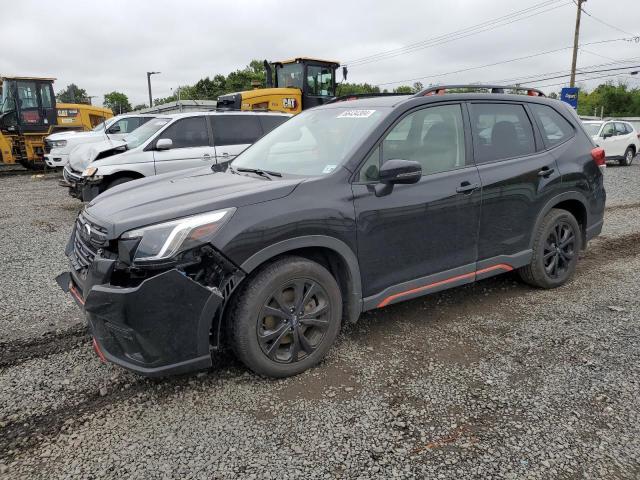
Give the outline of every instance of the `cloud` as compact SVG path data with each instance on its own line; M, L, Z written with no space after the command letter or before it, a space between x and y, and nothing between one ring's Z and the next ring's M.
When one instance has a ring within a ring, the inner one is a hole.
M194 83L201 78L242 68L252 59L280 59L295 56L313 56L346 61L386 51L445 34L537 4L542 0L530 0L525 3L502 0L397 1L341 2L330 0L308 4L270 1L139 1L111 0L107 2L22 0L4 5L0 40L5 47L0 58L0 73L51 76L57 77L56 92L73 82L100 98L111 90L126 92L133 104L147 102L146 70L161 71L152 80L154 97L168 96L176 86ZM423 77L421 83L455 83L498 80L570 69L571 49L540 57L444 76L435 75L572 45L575 7L571 2L558 0L557 9L495 29L437 46L349 68L349 81L383 83ZM588 2L589 13L619 28L633 32L638 27L634 16L623 13L636 11L636 0L618 0L615 9L607 8L606 2ZM638 56L638 45L626 41L589 46L591 52L617 60ZM583 16L581 42L587 42L624 37L622 33ZM612 61L583 51L578 62L582 65L600 64Z

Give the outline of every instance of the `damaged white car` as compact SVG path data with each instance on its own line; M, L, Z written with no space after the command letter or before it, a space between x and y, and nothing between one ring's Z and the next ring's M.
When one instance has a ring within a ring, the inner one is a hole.
M233 112L216 111L178 114L157 117L146 123L121 140L110 139L102 142L79 146L70 153L68 165L64 168L62 185L68 187L70 195L88 202L104 191L117 185L137 179L178 170L207 166L222 170L239 154L258 139L287 120L292 115L275 112Z

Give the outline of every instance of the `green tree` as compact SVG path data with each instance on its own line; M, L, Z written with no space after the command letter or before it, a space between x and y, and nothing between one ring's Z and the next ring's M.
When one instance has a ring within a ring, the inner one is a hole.
M119 114L126 113L132 110L131 104L130 104L127 96L123 93L115 91L105 94L104 97L103 105L108 108L112 110L114 114Z
M341 82L337 87L337 96L357 94L380 93L380 88L376 86L366 83L353 83Z
M406 94L410 94L414 93L414 91L413 87L407 85L404 85L394 88L393 92L395 93Z
M58 92L56 96L58 101L61 103L89 103L88 95L85 89L79 88L75 83L70 84L64 89Z
M590 92L583 89L579 92L578 107L578 114L583 115L600 115L602 110L605 116L640 116L640 88L629 89L627 85L619 82L616 86L613 82L608 82L600 85Z
M142 104L135 105L132 109L134 111L136 111L140 110L145 109L148 107L147 104L142 103Z

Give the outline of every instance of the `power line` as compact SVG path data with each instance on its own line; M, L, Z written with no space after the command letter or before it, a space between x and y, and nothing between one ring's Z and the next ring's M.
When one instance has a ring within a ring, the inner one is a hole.
M638 34L631 33L611 24L608 23L603 20L602 20L586 11L583 6L582 11L583 13L592 19L602 24L620 32L630 36L634 37ZM575 0L573 0L574 2L575 4Z
M559 52L569 49L573 47L568 46L562 48L541 52L521 57L514 58L488 64L452 71L445 72L418 77L380 83L375 85L378 86L388 85L409 82L445 76L452 74L465 72L513 62ZM618 38L616 39L611 39L585 43L579 46L586 46L613 42L625 40L627 38ZM554 74L558 72L550 72Z
M620 70L631 69L635 68L636 69L640 69L640 65L635 65L631 66L613 68L581 72L576 73L579 75L584 75L596 73L600 73ZM548 80L552 80L556 79L563 78L570 76L571 75L560 75L551 77L541 78L537 80L531 80L527 82L531 84L534 84ZM629 72L619 72L622 73L631 73Z
M579 79L579 82L581 82L598 79L607 78L619 77L621 74L619 73L617 74L609 74ZM538 86L537 88L542 88L558 86L567 84L565 83L567 82L558 82L560 83L556 83L543 85Z
M477 24L469 27L411 44L405 46L352 60L343 64L350 66L357 66L402 55L413 52L420 49L429 48L497 28L541 14L569 4L565 2L547 9L536 12L535 10L539 9L543 9L557 3L562 0L548 0L522 10ZM527 16L521 16L530 12L535 12Z

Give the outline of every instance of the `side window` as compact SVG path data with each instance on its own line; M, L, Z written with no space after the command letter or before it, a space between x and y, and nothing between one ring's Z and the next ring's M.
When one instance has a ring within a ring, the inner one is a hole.
M318 66L308 66L307 69L306 85L308 94L318 96L333 96L332 71L330 68Z
M630 124L623 124L625 125L626 133L627 134L633 133L633 129Z
M574 129L568 121L552 108L546 105L530 104L530 107L537 121L547 146L554 146L564 142L574 136Z
M523 106L515 104L471 104L471 117L474 134L475 155L477 163L483 163L531 154L535 152L535 143L532 125Z
M214 137L216 145L227 145L252 144L263 135L259 119L257 115L224 115L213 115L209 118L212 120Z
M289 117L281 115L260 115L260 120L264 134L268 133L272 130L286 121Z
M130 119L122 119L118 121L109 129L113 129L113 127L119 127L119 131L116 133L129 133L130 131L128 128L130 124Z
M617 122L615 123L616 135L626 135L627 133L625 124Z
M43 108L54 108L54 103L52 99L51 90L49 84L40 84L40 94Z
M389 133L382 142L382 162L392 159L414 160L420 163L422 167L423 175L427 175L451 170L466 166L464 134L464 129L460 105L446 105L426 108L413 112L399 122Z
M615 130L614 123L610 122L606 124L605 124L603 128L601 133L602 137L609 136L614 136L615 134Z
M171 139L173 143L173 148L185 148L207 146L209 145L208 131L205 116L197 116L195 117L190 117L179 120L174 123L161 133L158 138L164 138Z
M380 156L380 147L377 147L367 158L360 171L359 178L359 182L369 182L378 180L379 176Z

